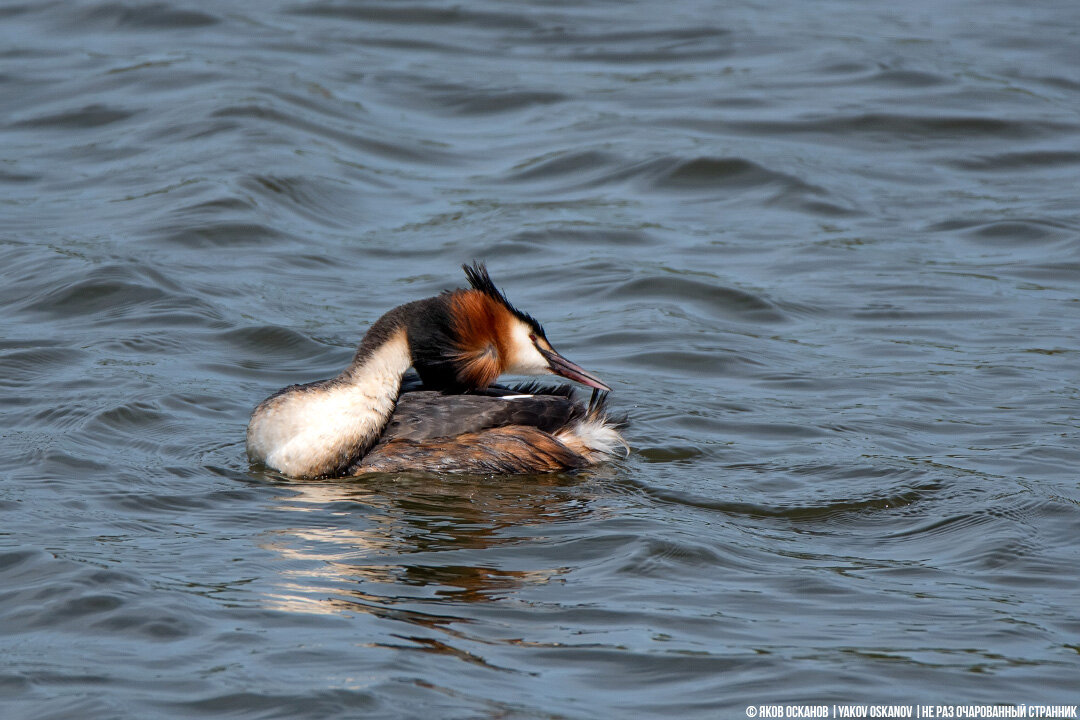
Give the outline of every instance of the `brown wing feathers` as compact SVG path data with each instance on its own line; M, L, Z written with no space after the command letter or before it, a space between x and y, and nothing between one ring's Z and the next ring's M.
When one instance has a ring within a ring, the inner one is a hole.
M400 398L393 419L386 429L381 442L348 471L354 475L372 472L400 472L421 468L431 472L502 473L541 473L577 469L589 464L588 451L573 435L563 436L557 432L584 418L605 419L603 396L586 407L575 401L570 386L544 386L533 382L512 388L499 388L482 395L447 395L431 391L406 392ZM536 393L533 397L518 397L508 400L496 394L529 394ZM611 423L617 427L622 424L616 420Z
M509 474L553 472L583 467L587 463L585 459L549 434L535 427L511 426L464 434L448 440L419 442L402 439L379 444L349 471L353 474L376 472L399 472L422 468L426 471Z
M478 395L447 395L432 391L417 391L402 394L393 415L382 436L383 441L403 439L418 441L447 438L497 427L514 426L533 427L550 434L584 415L585 409L566 395L544 395L506 400L496 396Z

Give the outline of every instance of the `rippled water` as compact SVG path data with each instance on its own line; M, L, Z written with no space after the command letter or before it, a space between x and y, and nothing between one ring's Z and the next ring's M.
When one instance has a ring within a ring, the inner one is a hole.
M4 718L296 717L735 717L757 703L1077 702L1080 548L1080 210L1080 7L1071 2L756 3L298 2L113 3L87 0L0 5L0 371L3 441L0 445L0 700ZM576 476L513 478L380 477L366 482L293 483L250 470L242 449L249 410L277 387L336 374L369 324L389 307L462 284L459 264L484 258L511 299L543 320L555 345L614 386L613 403L632 417L630 459Z

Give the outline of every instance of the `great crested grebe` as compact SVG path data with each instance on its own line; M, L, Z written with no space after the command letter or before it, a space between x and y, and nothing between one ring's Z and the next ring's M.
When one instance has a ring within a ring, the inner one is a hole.
M554 350L537 320L513 307L492 282L482 263L462 266L471 286L396 307L379 318L364 336L350 365L335 378L284 388L255 407L247 432L248 458L290 476L309 478L359 475L371 472L429 471L471 473L538 473L574 469L598 463L626 446L618 431L623 423L606 416L596 391L610 391L610 387ZM509 388L491 385L503 373L527 375L555 374L595 388L588 407L574 400L570 386L542 387L532 384ZM420 378L402 384L410 365Z

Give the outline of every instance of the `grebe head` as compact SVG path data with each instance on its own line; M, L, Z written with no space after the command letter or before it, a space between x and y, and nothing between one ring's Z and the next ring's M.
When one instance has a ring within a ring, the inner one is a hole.
M592 374L560 355L548 341L541 325L536 319L514 307L494 284L482 263L462 266L470 283L471 289L453 291L427 302L435 305L420 305L409 323L409 342L415 368L428 386L452 389L474 389L487 387L504 373L528 375L555 374L597 389L608 391L609 387Z

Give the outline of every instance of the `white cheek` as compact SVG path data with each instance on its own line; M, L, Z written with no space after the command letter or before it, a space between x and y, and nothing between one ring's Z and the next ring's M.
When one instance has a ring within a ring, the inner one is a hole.
M531 375L541 375L550 372L548 363L544 357L530 344L528 350L519 354L518 359L514 366L508 371L514 374Z
M542 375L550 372L547 360L539 353L529 336L528 330L521 327L516 327L512 334L514 353L514 360L506 370L508 374L529 375Z

